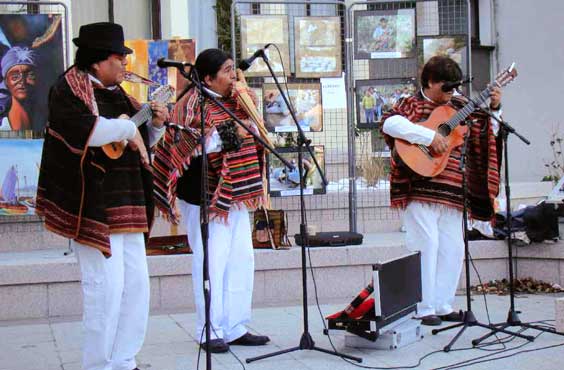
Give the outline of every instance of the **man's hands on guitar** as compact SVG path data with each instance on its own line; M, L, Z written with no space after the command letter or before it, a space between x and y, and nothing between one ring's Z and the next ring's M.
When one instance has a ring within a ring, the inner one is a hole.
M155 101L151 101L150 103L150 107L152 111L153 114L152 123L154 127L158 128L162 127L165 121L169 120L169 112L167 106L163 103L159 103Z
M144 143L143 139L139 131L140 130L136 130L136 133L133 139L128 139L128 143L132 150L139 151L140 156L141 160L144 165L148 165L150 164L147 150Z
M445 152L448 148L448 142L446 138L442 135L440 133L436 132L432 142L429 146L433 152L437 154L441 154Z
M501 99L502 93L501 88L497 87L493 87L490 93L490 108L493 110L498 110L500 107L501 103Z

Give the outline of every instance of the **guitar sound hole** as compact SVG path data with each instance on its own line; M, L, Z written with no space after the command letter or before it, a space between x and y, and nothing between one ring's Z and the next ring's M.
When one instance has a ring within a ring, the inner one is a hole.
M446 137L447 136L451 133L451 128L446 124L440 124L437 131L442 135Z

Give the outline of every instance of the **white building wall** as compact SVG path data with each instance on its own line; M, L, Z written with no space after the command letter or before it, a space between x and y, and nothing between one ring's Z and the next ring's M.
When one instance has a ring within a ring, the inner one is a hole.
M549 143L552 127L560 122L560 129L564 134L564 119L562 114L564 93L564 0L544 0L540 1L522 0L494 0L494 28L497 35L494 72L509 65L512 61L516 61L519 74L516 80L504 90L503 101L504 118L522 134L531 141L531 145L527 146L514 136L510 139L509 152L511 182L520 182L539 181L547 172L544 166L544 161L553 158Z

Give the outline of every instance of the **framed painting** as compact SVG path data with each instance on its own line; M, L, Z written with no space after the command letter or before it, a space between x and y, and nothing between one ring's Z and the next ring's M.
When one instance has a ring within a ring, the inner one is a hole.
M266 55L276 76L286 75L290 75L289 38L288 17L285 15L246 15L240 17L241 47L241 58L245 59L253 55L256 50L263 48L267 44L273 44L277 47L271 46L266 50ZM249 69L244 73L249 77L258 77L271 76L267 66L261 58L257 58Z
M467 63L467 51L466 47L467 43L467 36L442 36L440 37L425 37L420 39L419 56L420 70L426 62L434 56L445 56L449 57L458 63L464 73L466 73Z
M415 56L416 32L415 9L403 9L379 11L354 11L354 55L355 59L381 59L410 58Z
M289 93L289 100L295 111L298 122L303 130L307 132L311 131L316 132L322 131L323 127L323 113L321 97L321 85L318 83L310 83L300 84L292 83L287 85ZM262 97L265 126L269 132L296 132L297 130L290 111L283 98L280 94L275 84L267 83L263 85Z
M297 167L293 171L287 167L277 158L269 153L268 158L268 183L270 195L274 197L287 196L294 196L300 194L299 179L299 173L297 168L298 154L297 148L290 147L277 148L282 157ZM305 176L305 185L304 194L308 195L319 194L325 194L326 190L321 177L317 170L309 152L303 151L303 161ZM324 146L320 145L314 145L312 150L323 172L325 172L325 157Z
M337 77L341 76L342 70L341 45L342 41L341 32L341 21L340 17L294 17L295 37L295 59L296 77L305 78Z
M42 133L47 122L49 89L65 69L63 36L61 28L62 16L51 14L0 14L0 58L2 69L0 88L0 137L13 137L12 132L31 132Z
M357 128L379 128L382 123L382 116L386 113L391 110L395 103L401 99L413 95L416 91L416 84L415 79L407 79L402 79L364 80L356 80L355 92L357 124Z
M35 203L43 143L42 139L37 140L15 139L0 139L0 158L4 158L0 163L0 181L2 181L0 189L0 217L28 215L33 215L35 211Z

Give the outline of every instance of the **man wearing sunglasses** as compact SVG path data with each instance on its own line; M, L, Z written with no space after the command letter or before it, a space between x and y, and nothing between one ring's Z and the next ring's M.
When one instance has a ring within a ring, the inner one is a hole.
M391 160L391 203L393 207L405 209L404 222L407 232L406 239L407 249L421 251L422 302L418 304L417 315L424 325L439 325L444 321L461 321L461 315L453 310L452 305L461 272L464 255L462 212L463 206L462 173L459 167L462 147L456 147L451 152L445 170L433 178L425 178L414 174L394 155ZM413 96L401 99L385 117L382 130L388 145L393 149L395 137L411 143L427 146L434 153L444 153L448 148L448 143L443 135L416 123L427 120L435 108L446 105L458 110L465 106L467 101L455 89L462 77L462 70L454 60L443 56L435 56L426 63L421 74L421 90ZM475 112L467 118L473 121L466 161L466 180L469 191L468 203L469 217L488 221L493 215L493 203L499 187L498 163L496 141L497 123L483 113ZM490 108L494 114L500 114L501 102L501 90L495 87L491 94Z

